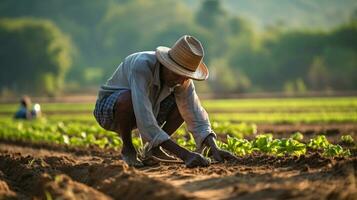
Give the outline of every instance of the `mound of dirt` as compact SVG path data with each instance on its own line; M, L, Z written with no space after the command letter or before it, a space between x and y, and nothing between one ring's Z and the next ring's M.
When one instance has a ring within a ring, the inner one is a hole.
M193 199L184 192L162 181L150 178L145 175L138 172L121 161L114 160L102 160L98 159L88 160L78 160L74 158L65 156L45 156L41 157L25 156L19 153L2 152L0 156L0 169L8 180L10 187L5 183L1 185L1 190L7 195L12 193L9 188L13 188L19 198L24 196L44 199L50 197L55 198L60 197L64 199L142 199L143 196L147 199L171 199L175 200L188 199Z
M84 184L74 181L69 177L63 174L55 176L54 178L47 174L43 174L41 178L41 183L42 181L41 188L42 192L39 196L44 196L48 199L76 199L80 200L97 199L101 199L106 200L113 199L108 196Z
M2 171L0 171L0 199L16 199L16 193L11 190L8 185L6 179L5 181L5 177Z

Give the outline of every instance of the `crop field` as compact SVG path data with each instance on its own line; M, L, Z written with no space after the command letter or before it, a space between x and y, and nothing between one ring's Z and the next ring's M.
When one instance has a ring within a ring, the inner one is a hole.
M104 130L96 122L92 115L93 103L41 103L43 118L31 121L12 120L12 116L18 107L15 103L0 104L0 199L176 199L357 199L357 97L335 97L333 98L310 98L203 100L202 104L208 112L212 127L217 134L218 144L221 148L231 152L239 158L235 162L215 163L212 159L212 164L205 168L187 168L181 163L157 163L136 169L128 166L121 160L120 150L123 143L116 133ZM191 150L195 151L195 142L184 124L172 137L179 144ZM138 132L134 131L133 143L137 150L141 152L143 145Z

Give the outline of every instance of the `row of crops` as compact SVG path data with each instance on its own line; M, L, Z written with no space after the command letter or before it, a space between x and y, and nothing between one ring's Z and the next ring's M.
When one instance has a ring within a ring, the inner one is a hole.
M341 146L337 144L330 143L324 135L318 135L305 144L306 143L301 142L303 135L300 133L294 133L290 138L274 139L272 134L265 134L257 135L255 139L251 141L245 139L241 139L227 136L227 143L219 142L220 147L234 153L236 155L242 156L256 152L261 152L266 153L272 155L280 156L289 155L294 155L298 156L306 154L307 150L322 152L322 156L332 157L336 156L345 157L351 156L351 153L349 149L345 149ZM348 135L343 135L340 142L353 145L354 143L352 136Z
M353 110L355 113L357 110L357 97L332 97L330 98L290 98L268 99L224 99L202 100L202 105L208 110L220 110L225 111L238 110L243 111L248 110L267 111L273 110L282 112L283 111L306 110L322 111L335 110ZM71 110L80 111L92 111L95 103L45 103L41 104L44 110L49 111L67 111ZM0 112L14 112L17 108L19 104L11 103L9 104L0 104Z
M275 138L270 134L257 134L257 125L266 123L277 124L318 124L343 123L357 123L357 97L344 97L342 98L315 98L303 99L299 98L277 99L245 99L223 100L205 100L201 102L209 114L212 127L222 140L217 144L222 148L232 152L237 155L242 156L258 152L279 156L284 155L301 155L315 150L326 156L347 156L351 155L350 149L356 149L356 143L349 134L342 135L338 144L331 144L324 135L317 135L312 138L304 139L302 134L297 133L287 138ZM19 104L0 104L0 139L7 140L17 140L84 147L95 146L102 148L109 148L118 149L122 146L122 142L116 133L106 131L98 125L92 115L93 103L82 104L76 103L41 103L44 118L32 121L18 121L11 119ZM174 135L174 139L181 145L192 150L196 149L193 138L183 125ZM139 150L143 145L138 133L136 133L133 142Z
M218 144L221 148L229 151L239 156L243 156L258 152L276 156L293 155L301 155L305 154L309 151L317 151L328 157L339 156L344 157L352 155L350 150L339 145L330 143L324 135L318 135L304 143L302 133L296 133L287 138L274 139L272 134L256 134L257 125L244 123L236 124L213 122L212 126L218 134L222 134L227 137L225 141L219 141ZM116 133L105 131L96 124L91 122L85 123L73 121L72 122L52 121L43 119L34 121L13 121L11 118L0 122L0 139L11 140L32 141L30 142L50 143L82 147L96 146L100 148L109 148L118 149L122 146L122 142ZM183 125L177 132L174 137L177 143L191 150L195 150L195 143L192 136L187 131ZM350 135L342 135L340 143L352 148L356 148L356 143ZM138 137L133 137L133 143L138 150L143 147L142 140ZM247 140L245 136L250 136L252 140Z
M212 121L238 123L244 122L248 123L269 124L298 124L302 123L306 124L327 123L357 123L357 112L344 113L344 112L317 113L277 113L271 112L273 113L210 113L209 116ZM48 115L45 113L46 118L51 120L58 121L73 121L71 120L86 122L90 121L95 123L95 120L91 113L85 113L77 114L73 113L59 114ZM0 116L0 120L4 120L10 117Z
M100 127L97 123L89 121L85 123L73 120L71 121L56 121L43 118L38 120L28 121L14 120L10 118L0 121L0 139L13 140L22 140L36 142L42 142L62 144L66 144L76 146L82 146L87 147L94 144L102 148L108 147L113 148L120 148L122 143L120 139L116 133L109 131L107 131ZM228 134L234 137L241 138L247 135L257 134L257 126L254 124L249 124L243 123L237 124L221 123L213 122L212 127L217 133L224 134ZM182 138L190 134L189 133L184 125L178 130L176 131L175 138ZM134 144L141 144L139 137L135 137L134 140ZM140 134L134 133L138 136Z
M344 97L342 98L315 98L301 99L297 98L279 99L244 99L222 100L203 100L202 103L210 115L211 121L239 123L244 122L249 123L268 124L297 124L302 123L306 124L327 123L357 123L357 98L353 97ZM85 122L90 121L95 122L92 113L94 105L93 103L80 104L78 103L45 103L41 104L44 115L50 120L59 121L75 120ZM19 104L0 104L0 120L7 118L17 110Z

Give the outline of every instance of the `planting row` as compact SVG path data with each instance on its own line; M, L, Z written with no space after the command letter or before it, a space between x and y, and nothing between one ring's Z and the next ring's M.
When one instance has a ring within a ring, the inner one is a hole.
M121 146L121 142L120 139L116 133L102 129L95 121L77 121L73 120L59 121L43 118L38 120L28 121L14 120L7 118L0 121L0 138L12 140L26 140L36 142L46 142L62 144L69 144L77 146L82 146L97 145L103 148L106 147L111 147L116 148ZM257 128L255 124L250 124L242 123L238 124L222 123L213 122L212 127L216 132L224 134L229 134L236 137L242 138L246 135L256 134ZM179 137L188 134L186 127L183 126L176 132L175 137Z
M254 110L261 112L268 112L272 111L277 112L295 112L306 111L313 112L311 111L326 112L340 112L344 111L349 112L357 112L357 97L335 97L333 98L291 98L269 99L224 99L202 100L202 105L209 111L214 110L224 112L230 112L233 110L238 112L242 112ZM69 111L92 112L95 103L43 103L41 105L44 112ZM15 112L19 105L12 103L10 104L0 104L0 113L8 112Z
M357 123L357 112L323 112L303 113L305 112L297 113L281 113L275 112L267 113L255 112L253 113L210 113L209 116L212 121L224 122L226 121L236 123L246 122L247 123L272 124L314 124L321 123L325 124L332 123ZM63 114L46 115L45 113L44 118L55 121L79 121L84 123L89 122L94 123L95 121L94 117L90 114L86 113L61 113ZM12 118L10 117L12 116L0 115L0 121Z
M279 156L286 155L298 155L306 154L307 151L317 151L322 152L324 156L332 157L333 156L351 156L350 150L342 148L340 145L330 143L324 135L319 135L311 139L306 143L302 143L303 135L300 133L293 134L290 138L274 139L272 134L264 134L256 135L256 125L252 124L239 124L219 123L215 122L211 124L217 133L227 135L226 141L219 141L218 144L221 148L229 151L239 156L242 156L258 152ZM70 123L40 120L31 122L13 121L0 121L0 138L7 140L15 140L50 143L60 144L80 147L97 146L101 148L111 148L118 149L122 146L122 142L116 133L105 131L96 124ZM174 137L179 144L191 150L195 150L195 143L192 137L183 125L177 132ZM341 143L347 144L350 148L356 148L356 144L350 135L345 135L341 137ZM138 137L134 137L133 142L136 148L140 150L143 146L141 139ZM244 139L246 136L255 134L255 137L251 140Z

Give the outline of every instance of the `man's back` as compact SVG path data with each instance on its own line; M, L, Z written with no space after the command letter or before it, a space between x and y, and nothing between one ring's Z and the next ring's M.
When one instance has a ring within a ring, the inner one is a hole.
M148 76L152 77L154 73L155 65L157 63L157 59L154 51L145 51L141 52L138 52L130 55L125 58L123 62L119 65L112 75L107 81L104 85L102 85L99 91L99 98L100 98L121 89L130 89L130 85L129 80L131 78L133 71L141 73L145 73Z

